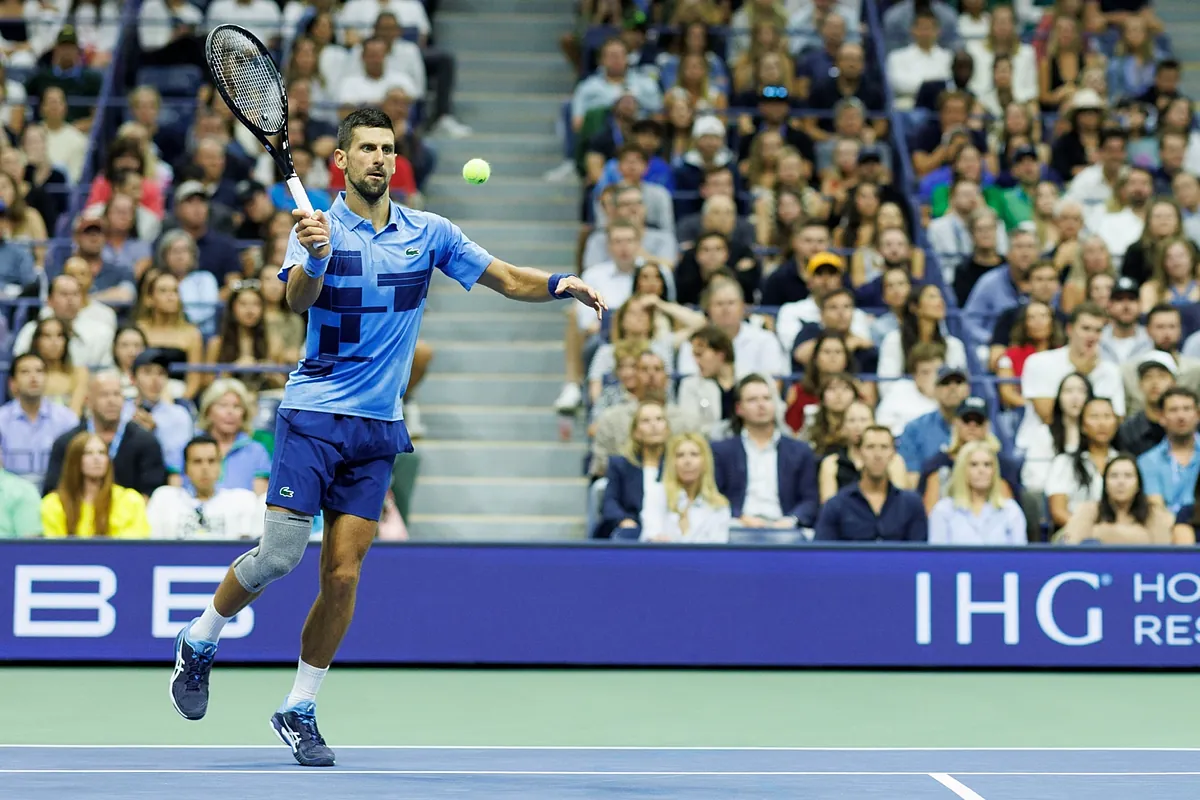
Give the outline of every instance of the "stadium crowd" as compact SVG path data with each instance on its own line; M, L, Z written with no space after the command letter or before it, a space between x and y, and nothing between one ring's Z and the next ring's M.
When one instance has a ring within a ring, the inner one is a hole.
M395 122L398 157L392 197L413 207L423 207L421 188L437 163L426 133L462 138L472 131L453 116L455 58L432 40L435 0L145 0L139 4L102 0L41 0L0 4L0 86L0 301L0 351L5 354L8 400L0 409L0 538L22 535L144 537L256 537L261 531L275 415L283 384L304 346L306 321L288 309L278 271L292 223L293 203L271 158L215 95L204 73L204 37L213 26L232 21L251 29L274 51L288 86L291 153L315 207L327 210L346 180L331 160L339 118L361 104L382 107ZM385 509L381 538L404 538L402 514L412 482L398 481ZM413 367L412 386L419 385L433 350L422 342ZM417 405L407 402L405 415L415 439L422 433Z
M855 0L583 0L576 30L562 36L562 50L581 77L562 117L567 160L545 179L582 184L578 268L616 310L605 327L578 314L566 326L568 380L555 404L564 415L585 407L589 419L592 536L647 540L728 542L731 529L783 532L818 540L1009 544L1043 541L1194 545L1200 462L1200 258L1200 134L1162 23L1149 0L962 1L897 0L877 6Z

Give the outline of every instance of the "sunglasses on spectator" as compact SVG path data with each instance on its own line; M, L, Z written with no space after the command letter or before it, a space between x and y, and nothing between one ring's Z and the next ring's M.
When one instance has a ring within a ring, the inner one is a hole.
M787 88L782 86L767 86L762 89L761 94L764 99L786 99L790 96Z
M232 291L253 290L261 290L261 281L257 279L249 279L245 280L239 280L232 283Z

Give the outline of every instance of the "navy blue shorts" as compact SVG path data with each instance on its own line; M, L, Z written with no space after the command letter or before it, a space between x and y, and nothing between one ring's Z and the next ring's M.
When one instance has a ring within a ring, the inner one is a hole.
M395 455L413 451L413 445L403 421L385 421L347 415L281 408L277 413L275 441L267 504L314 516L322 509L378 521L390 485Z

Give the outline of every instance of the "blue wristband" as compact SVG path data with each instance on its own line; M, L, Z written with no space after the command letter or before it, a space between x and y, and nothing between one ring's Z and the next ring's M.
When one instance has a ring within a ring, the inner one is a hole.
M558 293L557 288L562 280L572 276L565 273L556 273L551 275L548 281L548 293L556 299L568 299L572 296L567 292Z
M310 254L303 265L303 270L309 277L314 279L322 277L325 273L331 258L331 253L322 259L314 259Z

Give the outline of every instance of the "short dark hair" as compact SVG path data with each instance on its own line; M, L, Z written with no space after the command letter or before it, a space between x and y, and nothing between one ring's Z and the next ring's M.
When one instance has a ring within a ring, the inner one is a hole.
M873 424L864 429L862 436L863 440L867 434L873 432L886 434L891 442L895 444L895 436L889 428L883 425Z
M343 119L338 128L337 143L337 148L345 151L349 150L352 141L353 131L358 128L379 128L393 131L393 122L387 114L378 108L368 107L362 107L351 112Z
M1036 262L1030 266L1026 273L1027 278L1032 277L1033 273L1039 270L1048 268L1054 271L1056 276L1059 274L1059 269L1053 262L1043 259Z
M29 351L15 357L11 363L9 373L10 377L14 377L20 366L25 360L34 360L42 364L43 368L47 365L42 355Z
M720 167L711 167L706 169L704 173L703 179L706 183L712 177L725 174L729 174L732 179L734 177L731 169L727 166L722 166Z
M1194 390L1184 386L1172 386L1163 393L1159 402L1159 407L1164 408L1167 400L1172 397L1185 397L1190 399L1194 405L1200 407L1200 398Z
M1122 128L1116 127L1106 127L1100 132L1099 144L1101 148L1109 141L1113 139L1119 139L1123 145L1127 145L1129 140L1129 136Z
M185 446L183 453L185 465L188 462L191 450L196 446L210 445L217 446L219 452L219 447L217 442L211 435L206 434L199 434L192 438Z
M695 248L698 249L701 243L709 239L715 238L720 239L723 244L725 245L726 249L732 251L730 240L730 238L716 231L707 231L698 236L695 242Z
M735 354L732 339L723 331L714 325L707 325L695 331L690 337L690 341L694 342L698 340L702 342L710 349L718 352L723 355L727 363L732 364L735 359Z
M1159 303L1152 307L1146 315L1147 324L1149 324L1153 317L1158 314L1170 314L1182 317L1179 307L1166 303Z
M751 373L738 381L734 389L734 396L739 403L742 398L745 388L754 384L761 384L768 387L769 390L774 391L772 384L767 378L760 374L756 373Z
M1083 316L1090 316L1105 320L1109 319L1109 315L1107 311L1097 304L1089 301L1076 306L1071 313L1069 319L1069 323L1073 325Z
M644 160L647 160L646 156L640 148L634 143L628 142L619 148L616 154L618 162L627 156L632 154Z
M1178 71L1181 70L1181 63L1175 58L1167 58L1159 61L1156 67L1156 71L1170 70L1174 70Z
M854 292L844 286L842 286L833 290L823 297L818 304L819 308L823 310L826 304L832 299L839 296L849 296L853 307L855 303Z

